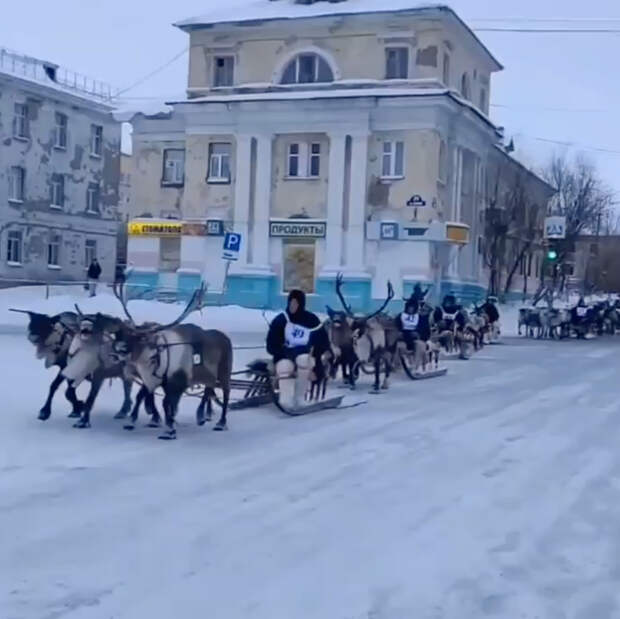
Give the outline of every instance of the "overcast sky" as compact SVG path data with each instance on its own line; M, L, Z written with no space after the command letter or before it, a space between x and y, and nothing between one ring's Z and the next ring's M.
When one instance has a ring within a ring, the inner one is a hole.
M519 156L533 165L542 164L552 152L564 148L543 140L575 143L570 152L584 151L599 167L603 177L620 195L620 124L617 119L620 108L620 34L540 34L480 32L479 36L505 66L505 70L495 76L492 88L492 118L506 129L508 136L514 136ZM3 3L0 24L0 45L49 60L111 83L117 89L126 88L165 63L187 46L187 36L170 25L174 21L202 13L223 2L234 5L245 0L63 0L23 0ZM620 30L620 0L451 0L450 5L473 27L508 27L513 26L614 28ZM126 93L127 97L176 97L182 94L185 86L187 56L183 55L163 71ZM481 18L575 19L588 17L591 21L518 24L504 21L500 23L481 22ZM617 151L617 154L600 152L594 149Z

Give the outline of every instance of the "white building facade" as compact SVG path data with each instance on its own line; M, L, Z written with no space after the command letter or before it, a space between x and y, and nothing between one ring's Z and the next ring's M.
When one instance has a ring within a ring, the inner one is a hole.
M449 7L414 7L403 0L387 0L374 10L358 10L360 3L351 0L299 4L292 0L265 0L246 10L217 9L209 15L176 24L191 36L188 99L171 103L171 113L133 117L133 178L128 250L129 280L138 290L177 290L182 297L205 280L213 297L251 307L281 307L290 288L304 289L314 310L336 303L334 279L341 272L354 309L367 310L382 302L389 279L399 299L409 294L416 282L431 285L435 299L451 289L464 300L481 297L487 285L479 238L484 234L486 170L501 136L488 117L491 75L502 67ZM222 257L222 236L227 229L243 235L239 259L227 269Z
M5 286L23 282L84 281L91 260L97 256L102 266L102 279L113 279L116 259L117 214L120 168L120 124L112 118L111 92L106 85L64 70L55 64L0 48L0 248L0 285Z

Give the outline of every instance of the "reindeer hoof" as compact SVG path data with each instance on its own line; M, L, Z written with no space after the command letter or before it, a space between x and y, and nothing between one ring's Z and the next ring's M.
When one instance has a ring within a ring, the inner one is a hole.
M125 424L123 427L123 429L128 431L132 431L135 429L135 425L133 423L131 424Z
M145 427L152 428L157 428L161 427L161 422L158 420L153 420L155 421L151 421L145 425L147 426Z
M369 394L376 395L381 394L381 390L376 388L369 391Z
M213 431L219 432L222 431L227 431L228 429L227 425L224 423L218 423L213 427Z
M114 419L119 420L119 419L123 419L127 417L128 413L127 411L120 411L114 415Z
M68 416L68 418L80 418L81 416L80 412L76 411L72 411Z
M73 427L79 429L86 429L91 427L91 425L89 421L83 420L82 419L74 424L73 423Z
M159 436L158 435L158 439L163 440L174 440L177 438L176 434L176 430L170 430Z
M39 413L38 415L38 419L44 421L48 419L51 415L51 410L42 409Z

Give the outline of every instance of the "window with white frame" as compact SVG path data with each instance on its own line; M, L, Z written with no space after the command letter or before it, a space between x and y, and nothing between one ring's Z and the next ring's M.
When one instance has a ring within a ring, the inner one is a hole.
M53 235L49 238L48 247L48 267L60 267L60 252L61 240L58 235Z
M10 230L7 236L7 262L13 264L21 264L22 260L22 231Z
M99 211L99 192L100 194L99 184L92 182L88 184L87 193L86 208L86 212L92 214L97 214Z
M55 148L60 149L67 149L67 137L68 119L67 115L62 113L56 112L55 117L54 146Z
M404 142L400 141L383 141L382 166L382 178L402 178L404 175Z
M163 173L162 182L165 185L183 185L184 181L185 151L184 149L166 149L164 152Z
M63 174L52 174L51 184L50 199L52 208L64 208L65 192L65 178Z
M461 83L461 94L465 99L470 100L470 85L469 76L466 72L462 74Z
M446 87L450 87L450 57L448 53L444 53L443 62L443 82Z
M438 179L440 182L445 184L447 182L448 166L448 150L446 144L444 140L440 140L439 154L438 171Z
M286 176L290 178L317 178L320 176L321 144L317 142L305 143L299 143L290 143L288 147L287 160L287 172Z
M213 87L223 87L232 86L234 82L234 56L230 55L224 56L217 56L213 59L214 64Z
M321 83L334 81L333 73L328 63L320 56L314 53L301 53L288 63L282 75L281 84Z
M94 123L91 127L91 156L100 157L102 156L103 146L103 127L99 125L94 125Z
M97 241L93 239L85 239L85 261L84 263L87 269L92 262L92 261L97 258Z
M213 183L229 183L231 179L230 167L231 163L231 143L211 143L209 146L209 165L207 181Z
M409 59L409 47L387 47L385 51L386 55L386 79L405 79L408 77Z
M18 166L14 166L10 168L8 178L8 199L12 202L23 202L25 191L25 168Z
M22 139L28 139L30 135L28 105L25 103L15 103L14 108L14 114L13 133L14 137Z

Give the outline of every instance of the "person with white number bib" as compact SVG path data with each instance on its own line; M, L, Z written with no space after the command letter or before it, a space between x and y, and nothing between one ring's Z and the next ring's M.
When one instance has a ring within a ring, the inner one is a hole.
M417 301L410 298L405 305L404 311L396 317L396 325L402 335L402 338L406 345L408 350L411 351L415 349L415 340L420 338L418 331L420 323L419 305Z
M280 400L283 406L294 408L302 405L312 370L315 364L313 354L329 347L326 331L318 317L305 309L306 303L305 293L300 290L292 290L289 294L286 310L280 314L271 322L266 341L267 352L273 357L279 386Z

